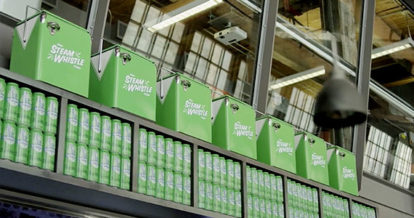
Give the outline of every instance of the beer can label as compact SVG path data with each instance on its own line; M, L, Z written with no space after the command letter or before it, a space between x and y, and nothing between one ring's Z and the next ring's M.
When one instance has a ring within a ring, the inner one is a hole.
M157 168L156 171L157 176L156 181L157 179L156 190L156 197L159 198L164 198L165 196L165 182L164 169L162 168Z
M28 157L29 137L29 132L28 128L19 126L17 132L17 137L16 156L16 162L27 164Z
M45 115L45 99L41 97L37 97L36 100L35 106L34 109L36 114L41 115Z
M56 141L56 138L55 137L51 135L48 135L44 138L46 138L45 143L45 148L46 154L55 156Z
M142 162L140 162L138 168L138 175L139 179L138 182L138 192L141 193L146 193L146 189L147 183L146 185L147 171L146 173L147 168L146 164Z
M226 214L227 214L228 201L227 198L227 188L225 187L221 187L221 205L222 203L221 209L221 213Z
M48 97L47 100L49 102L47 110L47 114L50 119L55 119L53 120L57 119L58 110L58 106L57 99L53 97Z
M11 145L15 144L16 136L16 129L14 124L5 122L4 125L3 134L4 134L3 138L4 144Z
M172 139L168 138L166 140L165 138L166 154L166 163L165 168L168 169L173 169L174 165L174 145Z
M198 183L198 204L199 208L205 208L205 182L201 180L199 180Z
M106 153L106 151L103 155L102 160L102 167L104 170L105 171L109 171L110 169L110 157L109 153Z
M139 157L138 159L143 162L147 162L148 158L148 154L147 143L148 143L147 138L147 131L145 129L141 128L139 130L139 151L138 153Z
M79 125L78 124L78 112L76 108L72 107L70 107L69 112L69 121L70 125L75 126Z
M187 176L183 177L183 203L187 205L190 205L191 203L191 178Z
M103 131L102 132L105 137L110 137L111 135L111 125L112 125L110 120L109 118L101 117L103 118L102 127Z
M164 140L163 136L159 135L157 137L157 148L158 154L164 155L165 153L165 149Z
M19 97L18 88L17 84L12 83L8 83L7 86L8 86L7 95L7 103L11 106L15 107L18 106L18 101Z
M131 171L130 166L131 162L130 159L126 158L122 158L121 171L121 187L122 189L126 189L128 190L130 186L130 175Z

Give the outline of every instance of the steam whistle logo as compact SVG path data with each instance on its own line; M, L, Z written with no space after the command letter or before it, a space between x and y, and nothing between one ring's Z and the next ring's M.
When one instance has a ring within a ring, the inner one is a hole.
M64 63L73 65L74 68L79 69L84 65L84 60L85 59L81 58L81 53L79 52L74 51L76 50L65 49L62 44L57 43L57 44L52 45L52 46L48 55L47 59L48 59L56 63Z
M249 139L252 139L253 135L253 131L251 131L251 126L243 125L238 121L234 124L234 128L233 135L240 136L245 136Z
M152 92L153 87L150 86L150 82L147 80L136 78L134 74L131 73L126 76L124 81L123 88L129 92L140 92L144 94L142 95L149 96Z
M293 149L290 145L290 143L286 142L285 142L281 139L280 139L276 142L276 146L278 153L288 153L288 155L292 156L293 150Z
M322 156L320 155L315 154L317 153L312 153L312 164L315 166L320 166L324 168L325 168L326 162Z
M353 170L346 167L343 167L342 171L343 173L343 178L345 179L349 178L353 180L355 179L355 174Z
M199 104L192 101L194 100L190 99L187 99L185 103L183 112L186 114L191 116L192 115L200 116L201 119L204 120L206 119L208 115L208 111L205 109L205 105Z

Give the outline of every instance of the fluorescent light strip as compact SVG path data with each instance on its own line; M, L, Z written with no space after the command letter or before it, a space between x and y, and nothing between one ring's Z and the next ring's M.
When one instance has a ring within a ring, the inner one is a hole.
M377 48L372 50L372 59L374 59L380 57L397 52L414 46L414 41L410 38L409 38L381 47Z
M221 3L222 3L223 0L196 0L192 2L166 14L163 16L163 20L160 22L155 24L148 28L149 31L154 32L158 31L171 25L192 16L213 7Z
M320 66L315 68L298 73L276 80L273 84L270 85L270 90L278 89L287 86L300 82L316 77L320 76L325 74L325 70L323 66Z

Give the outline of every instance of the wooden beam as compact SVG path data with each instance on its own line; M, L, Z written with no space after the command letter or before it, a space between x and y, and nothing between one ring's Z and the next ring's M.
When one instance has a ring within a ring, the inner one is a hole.
M403 79L396 81L384 84L384 86L388 88L398 86L400 86L414 82L414 77L412 76L408 77L407 77Z

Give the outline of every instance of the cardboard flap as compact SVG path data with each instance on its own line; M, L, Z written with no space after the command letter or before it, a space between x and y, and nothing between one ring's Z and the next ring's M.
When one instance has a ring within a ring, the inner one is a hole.
M99 81L100 81L103 76L105 70L110 58L112 55L113 50L109 50L104 52L100 55L99 54L91 58L91 63L94 71ZM100 63L99 62L99 58L101 58ZM100 72L99 69L99 64L100 66Z
M175 81L176 77L174 75L173 77L169 77L165 79L163 79L157 82L157 95L161 103L162 104L163 104L165 100L171 86L174 81ZM176 81L179 82L179 80Z
M36 16L28 20L24 23L23 23L16 27L16 29L17 33L22 45L23 49L25 49L32 33L35 25L39 17L40 16Z

